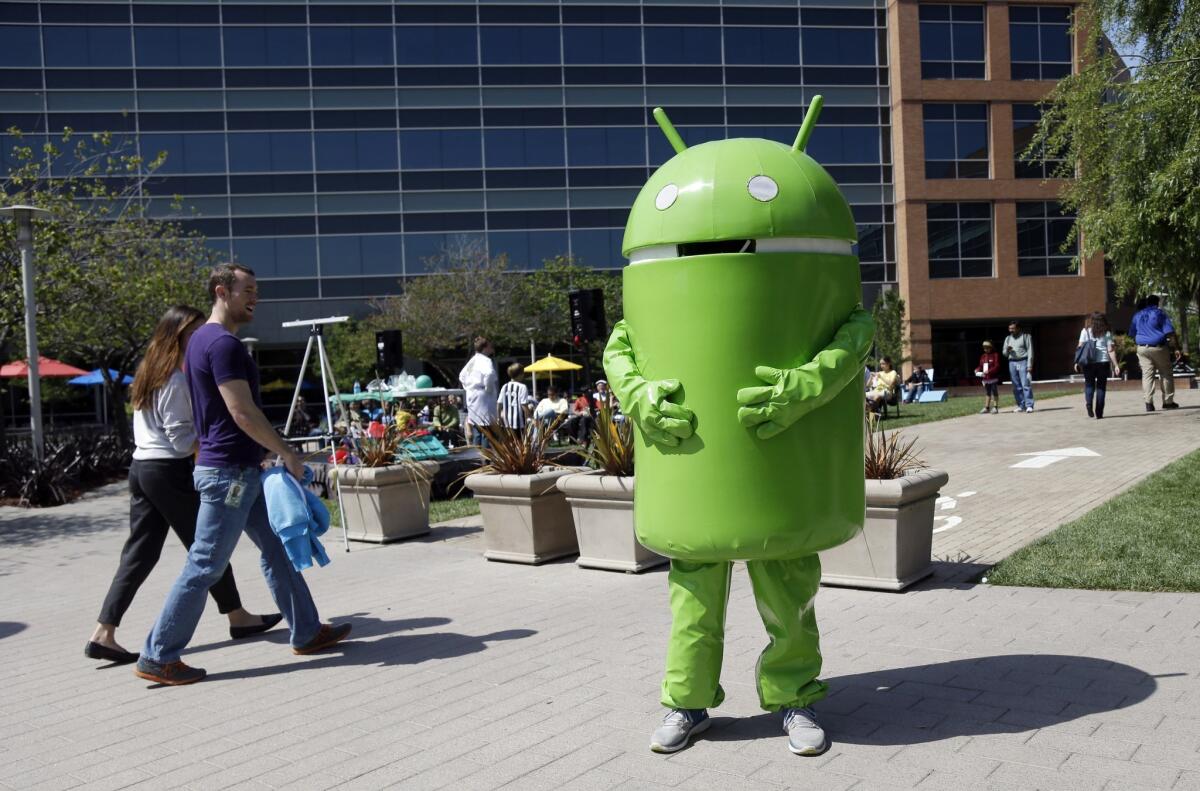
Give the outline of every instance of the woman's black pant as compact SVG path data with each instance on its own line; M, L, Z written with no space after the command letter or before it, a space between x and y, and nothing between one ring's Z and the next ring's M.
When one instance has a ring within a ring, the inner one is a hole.
M1085 403L1091 408L1094 398L1094 410L1096 415L1103 416L1105 401L1107 381L1110 368L1109 361L1088 363L1082 367L1085 380Z
M130 534L123 548L119 566L104 601L99 618L100 623L118 626L141 585L147 578L159 559L169 528L173 530L186 548L190 548L195 536L196 519L200 501L192 480L193 464L191 458L176 459L133 460L129 473L130 503ZM228 613L242 607L231 566L227 566L222 577L209 589L221 613Z

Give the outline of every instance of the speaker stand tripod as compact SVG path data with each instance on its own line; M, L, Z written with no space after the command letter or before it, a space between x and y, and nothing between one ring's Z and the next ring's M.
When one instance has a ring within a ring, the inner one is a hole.
M336 397L339 415L344 414L345 410L328 358L323 338L323 327L328 324L342 323L350 320L347 315L327 318L284 322L281 326L285 328L306 326L310 329L305 351L284 430L284 436L287 441L297 441L289 437L308 364L315 346L317 350L317 361L321 376L324 408L326 417L326 432L318 437L322 442L327 442L335 481L336 496L339 507L339 519L342 529L344 550L349 553L348 531L341 487L341 477L338 473L337 452L333 413L330 403L330 389Z

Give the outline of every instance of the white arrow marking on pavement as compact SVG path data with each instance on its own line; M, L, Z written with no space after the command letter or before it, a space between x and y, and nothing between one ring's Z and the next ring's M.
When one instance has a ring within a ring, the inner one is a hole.
M955 497L960 498L966 498L974 495L978 492L972 491L968 491L960 493Z
M941 527L936 528L932 532L935 534L946 531L955 527L962 523L963 519L961 517L955 516L945 517L937 516L934 520L945 520L945 524Z
M957 503L956 499L948 497L941 497L937 499L936 503L940 505L940 510L951 510L956 507Z
M1030 453L1016 454L1020 456L1026 456L1033 457L1009 466L1013 468L1037 469L1046 467L1068 458L1093 457L1099 457L1100 454L1083 447L1074 447Z

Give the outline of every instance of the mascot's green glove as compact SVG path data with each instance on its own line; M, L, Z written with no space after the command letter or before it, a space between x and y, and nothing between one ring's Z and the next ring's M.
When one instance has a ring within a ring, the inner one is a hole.
M758 366L754 374L769 385L739 389L737 396L739 404L738 418L743 427L755 428L758 438L768 439L781 433L803 416L827 403L853 382L862 380L864 365L874 337L874 324L871 314L860 308L854 311L836 333L832 341L808 363L796 368L786 369Z
M687 408L667 399L681 387L678 380L647 380L642 375L634 355L632 328L622 319L615 326L603 353L603 364L611 388L617 397L624 414L633 420L647 441L671 447L678 446L681 440L693 435L693 412Z

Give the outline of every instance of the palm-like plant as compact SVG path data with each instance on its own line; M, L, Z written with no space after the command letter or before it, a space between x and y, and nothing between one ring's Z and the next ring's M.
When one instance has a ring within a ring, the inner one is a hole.
M541 426L535 421L527 421L523 430L517 430L498 424L480 425L479 429L487 441L487 445L477 447L484 460L484 464L474 472L501 474L536 474L546 465L545 450L552 435L562 421L560 416L547 426Z
M592 442L585 455L589 465L608 475L631 477L634 473L634 447L632 422L627 418L620 421L615 420L615 411L610 397L600 408L597 422L592 434Z
M888 480L900 478L911 470L928 466L918 455L915 449L916 439L904 439L894 430L890 436L884 430L876 430L872 424L867 427L864 459L865 463L865 475L866 479Z

